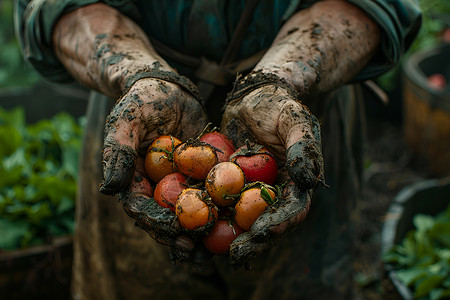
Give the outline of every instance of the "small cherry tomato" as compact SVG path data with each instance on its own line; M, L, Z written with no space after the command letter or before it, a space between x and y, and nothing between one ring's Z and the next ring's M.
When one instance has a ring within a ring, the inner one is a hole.
M216 152L212 146L206 143L202 142L198 140L190 140L186 142L179 145L174 151L173 156L176 167L178 171L186 175L198 180L204 180L209 172L217 163L217 157Z
M276 179L278 170L275 158L273 156L268 150L259 145L243 145L230 157L230 161L236 163L243 171L247 182L253 182L258 181L263 182L270 185L273 185Z
M235 221L240 227L246 231L250 230L251 227L255 221L274 200L276 196L275 192L270 188L263 187L254 187L244 190L241 194L240 198L235 207Z
M185 175L178 173L172 173L165 176L156 186L154 193L154 199L160 206L168 208L175 212L175 205L178 195L185 189L186 189L188 184Z
M239 166L234 163L230 162L223 162L216 165L211 169L206 178L205 183L205 187L213 202L217 205L223 207L230 206L236 202L234 198L229 196L238 194L244 186L245 182L244 175L242 171Z
M436 73L431 75L427 78L428 85L431 87L436 89L441 90L445 89L447 82L446 84L446 79L444 75L440 73Z
M183 228L193 230L198 229L216 221L218 217L218 213L216 208L211 203L207 203L206 198L207 200L206 193L200 189L188 188L183 191L178 197L176 203L176 214Z
M205 142L216 148L221 151L216 151L216 153L218 157L218 162L224 162L229 161L230 156L234 153L236 149L234 146L232 141L227 137L225 135L218 132L209 132L211 133L207 133L200 137L199 141Z
M181 144L181 141L173 136L163 135L154 140L152 144L148 148L145 160L145 168L146 172L150 179L156 183L158 182L165 176L176 171L174 167L173 160L173 151L177 145Z
M147 178L146 178L136 171L135 171L133 179L130 186L130 190L131 190L135 193L145 194L151 198L154 194L153 188Z
M231 222L227 220L218 220L215 224L210 233L203 238L202 241L206 249L215 254L225 254L229 251L231 243L241 234L245 231L234 222Z

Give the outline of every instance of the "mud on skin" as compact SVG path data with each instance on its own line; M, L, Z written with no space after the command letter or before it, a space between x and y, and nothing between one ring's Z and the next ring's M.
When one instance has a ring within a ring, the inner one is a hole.
M243 266L249 259L256 256L265 250L276 244L278 240L291 231L306 218L310 208L312 195L312 190L301 191L292 181L285 186L281 199L273 206L268 208L265 213L253 225L250 231L244 233L237 237L231 245L230 252L229 262L236 268Z
M123 205L125 212L132 218L136 220L136 225L140 227L150 234L156 241L165 245L172 245L175 241L175 237L181 233L181 227L175 215L167 208L160 207L152 198L145 197L141 195L135 195L125 192L119 194L119 198Z
M136 151L132 148L128 146L119 144L115 141L107 138L104 143L103 170L104 171L102 183L100 185L100 191L105 194L115 194L119 190L126 188L131 182L134 172L136 163L137 155Z
M127 187L134 172L137 155L144 156L148 146L157 136L169 134L183 138L194 136L203 129L206 123L206 117L199 102L175 85L158 79L145 78L138 81L130 88L129 92L116 103L107 119L105 130L104 153L104 180L101 186L101 192L109 194L117 193Z
M229 99L225 112L222 126L226 131L226 135L235 140L237 146L242 145L247 138L265 146L277 159L278 164L284 165L288 170L291 179L303 189L309 189L315 187L318 181L323 180L323 163L321 147L320 126L316 118L297 100L298 94L291 89L285 87L290 85L275 75L262 74L258 72L249 80L245 79L240 83L239 88ZM247 88L252 86L253 80L257 83L255 91ZM250 85L246 86L247 81Z

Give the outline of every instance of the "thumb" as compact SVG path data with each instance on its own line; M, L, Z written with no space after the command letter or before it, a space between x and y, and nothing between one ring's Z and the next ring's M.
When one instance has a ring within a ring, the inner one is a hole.
M111 122L111 117L109 117L105 131L106 136L104 140L103 157L103 180L100 186L100 192L105 194L112 195L122 191L130 185L136 166L136 161L138 156L137 151L137 147L138 143L137 139L138 135L134 131L132 126L123 119L116 120L116 122Z
M320 128L319 122L315 116L310 113L308 109L304 106L296 103L297 113L295 117L288 113L293 110L284 108L280 116L279 123L280 131L284 131L286 135L286 164L290 177L299 188L306 190L316 187L319 182L324 182L324 169L322 151Z

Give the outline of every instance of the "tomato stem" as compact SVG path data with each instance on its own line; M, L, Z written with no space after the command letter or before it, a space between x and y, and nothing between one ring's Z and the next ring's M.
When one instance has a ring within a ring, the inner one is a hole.
M207 131L211 132L211 130L208 130L209 128L212 124L211 122L208 122L201 132L196 138L197 140L201 138L205 133ZM215 128L214 126L213 130Z
M228 219L227 222L228 220L228 225L232 228L233 234L236 235L236 232L234 227L232 223L232 220Z
M240 197L240 193L238 194L233 194L229 195L225 194L223 196L224 199L229 200L235 200L239 198Z

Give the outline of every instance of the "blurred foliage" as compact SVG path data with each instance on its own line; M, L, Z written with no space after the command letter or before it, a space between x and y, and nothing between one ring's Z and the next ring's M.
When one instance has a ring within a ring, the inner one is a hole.
M403 57L398 65L393 69L377 78L377 82L385 91L391 91L398 88L400 79L399 77L401 67L400 67L403 60L413 53L435 46L442 42L441 34L446 27L450 27L450 1L446 0L418 0L422 11L422 25L418 34L414 42Z
M14 27L13 6L13 0L2 0L0 3L0 80L0 88L19 86L28 86L39 80L39 75L32 69L30 65L25 62L22 56L18 40L16 39Z
M49 119L44 119L32 125L25 124L25 114L23 108L19 107L9 111L0 108L0 174L0 240L0 249L11 250L46 243L53 237L73 233L74 221L74 206L77 188L78 158L81 146L82 126L69 114L62 112Z
M400 244L394 246L391 250L384 254L384 261L392 264L396 270L397 278L413 290L415 299L433 300L438 299L450 299L450 204L446 210L435 216L420 214L416 214L413 218L413 222L415 229L408 232L403 240Z

